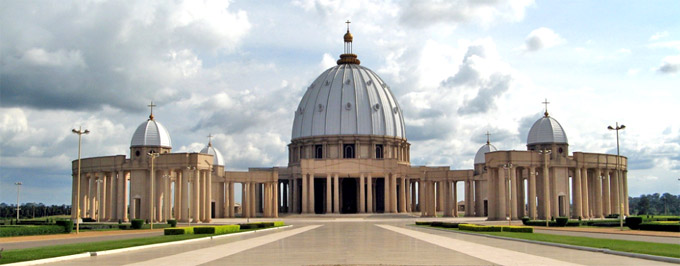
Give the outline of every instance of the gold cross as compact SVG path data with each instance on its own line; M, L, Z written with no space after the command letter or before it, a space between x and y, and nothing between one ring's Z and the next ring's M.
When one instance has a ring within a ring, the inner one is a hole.
M487 131L486 135L487 137L487 144L490 144L490 136L491 134Z
M548 102L547 97L544 102L542 102L545 106L545 116L548 116L548 104L551 102Z
M209 139L209 146L212 146L211 141L211 140L213 136L211 133L207 136Z
M154 104L152 100L151 103L148 105L146 106L150 107L150 114L149 118L152 119L153 119L153 107L157 106L155 105Z
M345 23L347 24L347 30L349 33L349 24L351 23L348 19Z

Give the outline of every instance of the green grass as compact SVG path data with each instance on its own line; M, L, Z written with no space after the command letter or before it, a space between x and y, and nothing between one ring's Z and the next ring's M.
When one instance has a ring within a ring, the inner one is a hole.
M654 255L660 256L680 258L680 245L676 244L657 243L651 242L634 241L610 239L596 238L573 236L553 235L549 234L533 233L529 234L525 233L503 232L469 232L471 233L482 234L537 241L565 244L596 248L602 248L612 250L635 253ZM450 228L446 228L447 230L458 231L458 229Z
M2 252L2 257L0 260L0 264L4 264L25 261L78 254L88 252L103 251L130 247L154 244L214 236L220 235L218 234L203 234L199 235L189 234L184 235L167 235L132 239L95 242L58 245L25 249L9 250ZM261 228L241 230L237 232L261 230Z

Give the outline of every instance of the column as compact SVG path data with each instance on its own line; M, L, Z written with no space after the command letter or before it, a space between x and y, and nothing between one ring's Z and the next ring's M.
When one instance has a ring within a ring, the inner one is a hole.
M390 180L389 175L387 172L384 177L384 213L389 213L390 211L390 201L391 201L389 196L390 192L390 187L389 182Z
M442 197L444 193L443 192L443 187L441 183L442 182L434 182L435 187L436 203L436 208L435 212L443 211L442 210L442 209L444 206L443 197Z
M332 205L332 194L333 196L332 189L332 184L331 175L329 174L327 174L326 181L326 208L325 213L328 214L333 212Z
M182 218L181 211L182 209L181 198L182 185L181 187L182 182L181 180L184 176L184 175L183 171L175 171L174 190L174 204L173 208L174 218L175 220L180 221Z
M276 181L271 185L275 185L276 186L273 190L273 202L272 202L274 207L273 212L273 218L278 218L279 208L279 193L278 188L280 187L278 181L278 176Z
M250 198L250 202L249 206L251 215L252 218L257 217L256 192L257 184L259 184L255 182L251 182L249 186L250 192L249 194Z
M418 182L418 191L419 189L418 198L418 202L421 214L421 217L426 217L427 213L427 209L425 206L425 201L423 200L425 195L425 192L423 178L421 178Z
M250 199L249 194L250 191L248 187L248 183L243 181L242 186L242 194L241 192L242 198L242 202L241 206L242 216L243 218L247 218L250 217L250 210L249 203Z
M550 191L549 187L550 183L549 176L550 175L548 165L544 163L542 176L543 178L543 200L542 198L543 212L544 218L549 220L551 218L550 205ZM547 157L547 153L543 156Z
M536 219L537 217L536 202L536 168L534 167L529 167L528 186L529 186L528 193L528 207L529 217L532 219Z
M262 197L262 209L263 217L267 217L267 218L271 217L272 212L271 211L272 206L271 205L270 195L271 191L271 187L270 183L263 183L262 185L264 192L263 190Z
M334 190L333 196L334 202L334 208L333 212L337 214L341 213L340 212L339 187L339 175L336 173L334 176L333 181L334 179L334 186L333 190Z
M416 196L415 181L414 183L412 179L409 179L408 182L408 187L410 196L409 195L407 206L408 209L406 210L410 213L416 211Z
M98 174L95 174L95 176L90 178L89 181L89 188L88 193L89 191L90 207L89 206L90 213L90 218L95 219L96 219L96 203L97 185L96 181L98 178Z
M291 198L291 202L292 212L297 214L300 210L299 209L299 201L300 203L299 196L298 179L293 176L291 189L291 193L292 197Z
M511 202L510 202L512 210L510 215L512 220L517 220L518 218L518 208L517 210L518 203L518 199L517 201L518 195L518 179L515 172L516 169L512 168L509 168L508 170L510 182L511 188L510 186L511 196Z
M205 217L204 221L210 223L212 220L212 171L210 170L206 170L206 175L205 179L206 183L205 188L206 191L205 196Z
M115 212L116 220L121 220L122 223L123 219L124 219L123 215L124 209L127 205L127 204L123 205L124 198L125 196L125 192L121 193L121 189L122 190L124 185L123 185L125 178L125 173L122 171L118 171L117 174L117 178L115 181L116 190L115 193L115 197L116 207ZM76 205L71 205L74 206Z
M611 209L612 213L622 214L622 211L620 207L620 201L619 178L618 170L614 170L613 172L612 170L611 187L611 192L610 190L611 198Z
M229 182L222 182L224 183L219 183L220 185L220 201L222 201L222 205L223 213L222 218L228 218L230 217L229 212L230 190L229 192Z
M302 177L302 209L301 213L308 213L309 209L308 208L308 192L309 188L308 181L308 174L303 174Z
M393 174L391 175L390 188L391 188L390 195L391 203L390 201L391 212L393 213L397 213L398 209L397 202L397 179L398 175L397 174Z
M472 180L468 180L464 182L465 186L465 213L466 217L472 217L473 215L474 197L473 186L473 182Z
M436 182L434 181L430 181L428 184L429 189L430 187L430 192L428 193L430 196L430 212L433 217L435 217L437 216L437 212L436 211L438 202L435 196L436 194L436 187L437 189Z
M189 183L191 172L188 168L182 171L181 178L179 185L180 185L180 202L179 206L180 212L180 216L179 221L184 222L190 222L189 211L190 206L189 203Z
M315 213L315 193L314 178L315 178L314 174L310 174L309 185L309 193L308 191L309 199L309 204L308 202L309 208L309 213Z
M572 196L574 207L574 213L571 217L576 218L583 217L582 212L582 207L581 184L581 172L579 168L575 168L574 171L574 175L572 183L572 187L573 197Z
M360 174L359 186L360 184L359 194L360 192L359 199L359 213L364 213L366 212L365 205L365 178L363 173Z
M192 218L192 222L196 223L200 221L200 211L199 213L200 203L200 170L194 170L192 188L192 200L191 204Z
M235 216L235 199L234 182L229 182L229 216L230 218L234 218Z
M405 177L401 177L400 179L400 183L399 192L400 192L399 197L399 212L404 213L406 213L406 204L407 206L406 199L406 182Z
M498 218L504 221L509 214L507 208L508 192L507 185L508 181L506 175L508 174L505 169L499 168L499 177L498 181L499 181L497 189L498 189Z
M602 201L603 195L602 186L601 169L596 167L595 172L595 179L594 177L595 185L595 218L602 218L604 217L603 212L603 206Z
M443 216L446 217L451 217L453 216L452 211L451 200L452 202L451 183L448 181L443 181L441 182L440 183L441 187L440 191L442 191L443 207Z
M164 183L165 187L164 200L164 220L166 221L170 219L172 219L172 202L171 204L172 197L171 193L172 193L171 187L172 179L172 171L167 171L167 178L165 178Z
M588 175L587 168L583 167L583 168L576 169L581 172L581 203L582 211L581 209L582 217L583 218L589 218L590 216L589 200L588 179Z
M370 174L368 174L367 179L367 189L368 187L367 196L367 212L369 213L373 213L374 209L373 208L373 194L372 175Z
M609 169L605 169L603 173L603 204L603 213L604 215L608 215L612 213L611 205L610 188L610 173Z
M453 191L452 195L453 205L453 214L452 212L453 217L459 217L459 212L457 202L458 202L457 197L457 181L453 181L452 183L453 187L452 189ZM468 207L467 203L465 204L466 208ZM467 195L466 196L467 198Z
M117 177L116 172L110 172L107 181L106 205L106 221L114 221L116 214L116 204L115 199L116 179Z
M623 198L624 206L624 210L625 208L624 214L627 216L629 216L629 201L627 181L627 170L624 170L622 174L623 188L622 188L624 192L624 200Z

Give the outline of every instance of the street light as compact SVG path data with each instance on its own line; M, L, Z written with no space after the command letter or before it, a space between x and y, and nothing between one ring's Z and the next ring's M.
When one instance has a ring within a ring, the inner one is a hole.
M623 179L619 170L619 159L620 155L619 142L619 130L625 129L625 125L619 125L616 121L616 127L608 126L607 129L616 131L617 148L616 169L617 177L619 185L619 206L620 230L623 230L623 214L624 196L623 189L624 191L623 183Z
M76 234L79 234L80 212L80 189L81 163L81 143L82 135L84 134L88 134L91 132L85 128L84 132L81 125L78 130L74 129L72 129L73 134L74 133L79 135L78 144L78 159L77 180L77 184L76 209ZM72 205L71 212L73 212L73 207Z
M20 210L19 199L20 187L22 184L22 182L16 182L15 184L17 187L17 204L16 208L17 214L17 222L19 222L19 218L20 214L19 215Z
M503 164L503 168L505 169L505 184L508 185L508 189L510 189L510 191L505 190L508 196L506 197L508 208L508 214L507 218L509 225L511 225L512 215L512 209L511 194L512 190L511 186L516 184L510 184L511 180L509 174L509 169L513 169L513 165L511 163Z
M151 152L147 153L150 158L151 162L151 199L150 201L151 205L149 209L150 209L150 229L153 229L154 215L154 196L155 198L154 191L154 179L155 175L154 166L154 159L160 155L159 153Z

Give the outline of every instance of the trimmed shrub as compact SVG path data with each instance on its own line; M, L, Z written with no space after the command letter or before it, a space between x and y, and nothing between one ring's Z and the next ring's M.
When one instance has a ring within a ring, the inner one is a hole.
M165 228L169 228L172 227L168 224L158 223L154 223L153 228L156 229ZM143 224L141 228L142 229L149 229L151 228L151 224Z
M569 219L567 218L569 217L558 217L557 216L556 221L557 226L562 227L566 226Z
M639 216L628 216L630 217L626 217L625 222L626 226L627 226L631 229L638 230L636 229L640 229L639 225L643 222L643 218Z
M285 225L284 221L275 221L274 224L275 228L276 227L284 226Z
M523 224L526 225L527 225L527 222L531 220L530 217L525 216L521 218Z
M261 222L260 224L260 228L265 228L274 227L274 222Z
M54 222L56 223L55 224L63 227L65 233L71 233L73 230L74 223L70 220L58 220Z
M164 235L175 235L190 234L194 234L194 227L182 227L178 228L168 228L164 229Z
M239 225L222 225L220 226L198 226L193 229L194 234L224 234L237 232L241 229Z
M606 227L615 227L620 226L620 221L618 220L595 220L593 221L589 221L587 224L591 226Z
M116 224L111 224L93 223L89 223L87 224L81 224L80 227L81 230L99 230L114 229L118 228L118 225Z
M581 221L579 220L580 221L573 220L569 220L566 225L568 227L577 227L581 225Z
M503 226L502 231L505 232L512 232L529 233L533 233L533 229L532 227L522 226Z
M639 227L640 230L658 231L679 232L680 232L680 223L673 221L664 222L662 221L659 221L655 222L645 222L640 224Z
M435 227L442 227L443 223L444 222L438 221L435 221L431 222L430 226Z
M459 229L462 230L472 231L485 232L501 232L502 230L502 226L486 226L482 225L466 224L459 224Z
M169 227L177 227L177 220L171 219L166 222L171 226Z
M432 222L428 221L416 221L415 224L418 225L429 225L427 226L431 225Z
M546 225L546 221L544 220L530 220L524 225L531 226L544 226ZM557 226L557 223L553 221L549 221L548 227L549 226L553 227Z
M92 218L86 217L88 218L82 218L82 222L96 222L96 220Z
M54 234L59 234L65 232L64 226L58 225L17 225L13 226L0 226L0 237L15 236L41 235Z
M443 222L442 225L442 227L447 228L458 228L460 223Z
M610 214L604 217L607 218L612 218L617 219L619 218L619 214Z
M131 228L134 229L141 229L143 224L144 224L144 220L142 219L132 219L131 222Z
M193 230L194 232L194 234L215 234L215 230L216 231L214 226L195 226Z
M131 228L131 224L119 224L118 227L119 229L124 230L130 230Z
M239 225L241 229L257 229L258 227L258 225L254 223L248 223L244 224L237 224Z

